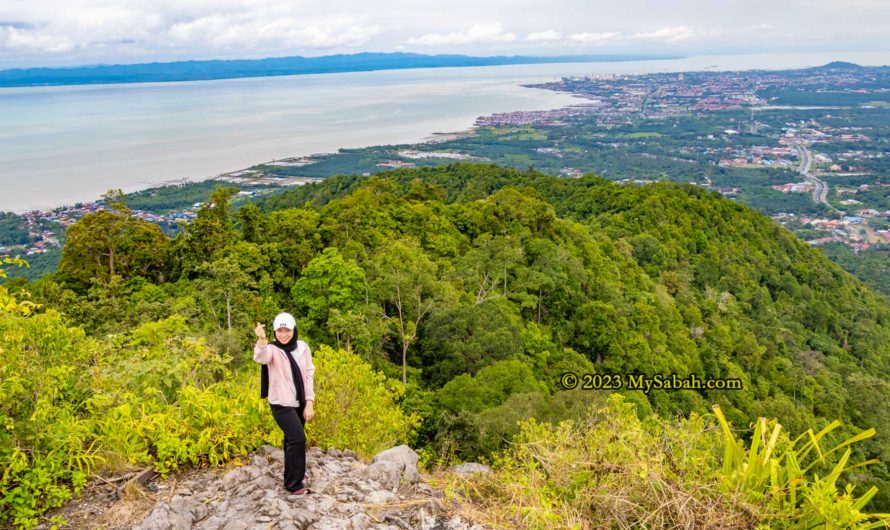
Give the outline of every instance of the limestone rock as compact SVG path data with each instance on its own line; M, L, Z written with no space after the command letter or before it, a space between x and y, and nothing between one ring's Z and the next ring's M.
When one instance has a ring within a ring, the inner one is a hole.
M406 528L424 530L480 530L459 517L452 517L441 502L442 493L423 482L417 482L417 454L407 446L399 446L378 454L369 466L350 450L323 451L315 446L307 451L307 482L313 492L306 495L292 495L283 488L283 450L267 445L248 457L251 464L223 473L213 470L202 471L198 476L178 484L172 480L158 485L164 493L146 517L136 526L136 530L240 530L267 529L292 530L401 530Z
M417 466L419 456L415 451L406 445L401 445L386 450L379 453L373 457L372 463L383 461L390 461L399 464L406 480L410 483L416 483L420 478Z
M389 491L383 490L378 490L380 491L375 491L367 495L364 499L364 503L375 504L381 504L386 503L397 502L399 499L397 495Z
M373 463L364 470L364 476L377 482L386 489L394 491L398 488L402 472L402 467L398 463L386 460L382 460Z

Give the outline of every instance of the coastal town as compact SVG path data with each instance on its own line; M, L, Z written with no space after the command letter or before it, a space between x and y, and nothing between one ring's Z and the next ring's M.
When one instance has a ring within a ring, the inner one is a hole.
M470 133L439 134L415 145L385 146L278 160L218 176L213 182L239 187L239 200L315 181L336 173L371 174L378 171L462 162L527 166L573 179L591 172L627 184L644 184L664 179L678 180L709 189L756 208L813 245L840 243L857 252L890 244L890 123L880 118L888 105L890 75L886 68L865 68L847 63L832 63L824 67L801 70L726 72L711 71L633 75L576 76L528 87L569 93L580 99L578 104L552 110L506 112L479 117ZM19 215L23 231L15 243L0 240L0 255L28 257L59 248L65 228L81 217L104 207L101 200L48 211L32 211ZM195 217L200 200L170 208L132 208L132 215L158 224L172 232Z
M61 243L60 232L87 214L106 209L105 205L100 201L95 201L58 208L50 211L31 210L20 214L23 226L27 231L29 241L21 244L0 246L0 256L16 256L27 257L46 252L59 247ZM166 224L175 225L181 221L187 222L196 216L194 208L162 215L140 210L134 210L130 213L135 217L162 225Z
M589 147L632 150L640 158L745 170L772 170L771 178L784 180L767 186L778 193L810 195L814 205L823 205L824 215L790 210L770 213L772 218L790 229L818 237L806 237L813 246L834 242L845 244L855 252L890 243L890 152L887 125L870 123L868 111L886 108L890 86L886 69L869 69L846 63L832 63L822 68L782 71L663 73L644 75L610 75L569 77L555 82L527 86L569 93L587 102L555 110L504 113L478 118L477 127L500 128L535 128L557 138L562 127L590 136ZM715 184L707 175L691 182L733 198L743 193L742 183ZM536 147L535 152L569 161L568 151L557 147ZM560 168L562 176L578 177L589 171L577 164ZM647 183L655 179L626 177L620 182ZM663 138L670 148L658 144Z
M63 234L66 228L88 214L107 209L102 199L48 210L34 210L25 212L17 216L23 233L23 241L10 244L0 245L0 257L30 257L59 249L63 242ZM255 170L249 169L222 174L208 182L220 185L233 185L241 189L235 196L236 201L262 196L288 186L302 185L311 182L316 182L321 179L305 177L280 177ZM191 222L195 217L203 202L195 202L182 207L166 208L159 206L148 209L130 208L130 216L157 224L169 231L175 232L181 224ZM295 165L300 162L296 159L269 162L269 166ZM178 182L177 185L181 186L187 183Z

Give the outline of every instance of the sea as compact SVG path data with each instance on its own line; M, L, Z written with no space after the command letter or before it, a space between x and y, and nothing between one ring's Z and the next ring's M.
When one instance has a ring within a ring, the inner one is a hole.
M571 96L520 85L557 80L564 76L717 70L782 69L816 66L837 60L866 65L890 65L890 51L882 52L836 52L698 56L665 60L417 69L185 82L14 88L0 88L0 211L22 212L96 200L108 189L121 189L127 192L175 182L206 179L264 162L366 146L421 142L436 134L470 130L477 117L502 112L552 109L584 102Z

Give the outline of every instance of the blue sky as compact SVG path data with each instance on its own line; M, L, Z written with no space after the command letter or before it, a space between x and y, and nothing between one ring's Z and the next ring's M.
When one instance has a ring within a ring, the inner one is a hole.
M778 51L835 51L890 50L890 0L623 0L619 2L595 0L451 0L438 2L394 0L66 0L0 0L0 67L47 66L221 58L253 58L290 55L314 56L367 51L469 54L473 55L524 54L540 55L657 53L666 54L750 53Z

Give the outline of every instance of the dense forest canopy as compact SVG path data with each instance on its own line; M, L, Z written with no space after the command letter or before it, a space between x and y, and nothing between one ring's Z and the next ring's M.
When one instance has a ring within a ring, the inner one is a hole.
M300 335L312 345L349 350L403 386L397 401L413 425L409 442L423 450L427 462L490 458L518 433L517 419L554 421L574 418L601 397L598 392L564 389L559 380L565 372L740 379L742 390L671 389L619 390L642 416L654 411L663 417L707 412L717 403L730 423L744 427L760 417L777 418L788 432L801 433L841 419L840 438L874 427L878 435L856 446L857 458L890 459L890 412L881 403L890 390L890 306L821 253L757 212L698 187L678 183L617 184L592 176L569 180L494 166L457 164L438 168L400 170L370 177L334 177L231 210L232 189L218 188L193 222L174 238L118 209L88 215L70 228L59 272L31 284L18 279L6 283L11 295L41 304L40 311L84 334L82 340L116 340L125 350L142 340L155 345L159 336L192 334L215 355L214 370L253 374L248 354L253 325L287 309L297 316ZM890 507L890 473L882 462L849 479L883 486L874 504ZM15 393L5 388L1 413L12 420L33 414L36 404L6 404ZM126 334L167 322L140 340ZM0 438L0 459L7 458L12 437ZM183 360L197 346L174 341ZM180 383L169 383L167 397L173 400Z

